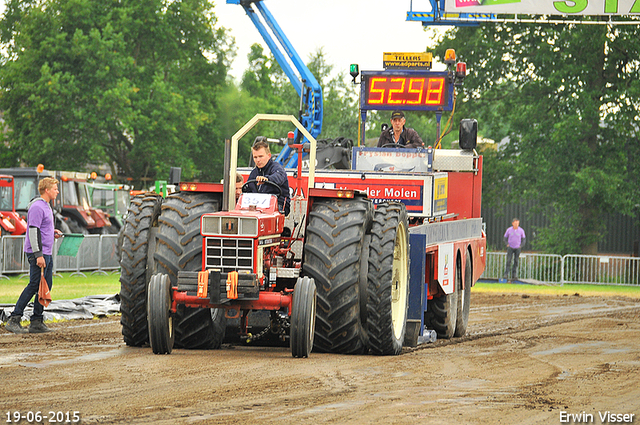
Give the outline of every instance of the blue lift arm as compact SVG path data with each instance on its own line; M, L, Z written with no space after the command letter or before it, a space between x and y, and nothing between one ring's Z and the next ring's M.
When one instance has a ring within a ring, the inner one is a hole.
M323 102L322 89L314 76L301 59L284 33L265 5L262 0L226 0L226 4L237 4L241 5L261 35L292 84L301 99L301 104L299 120L314 138L318 138L322 130L323 108ZM291 150L286 144L275 160L287 168L295 168L297 164L297 155L293 155L289 161ZM274 39L254 9L254 5L279 43ZM297 75L290 64L289 59L299 73ZM296 140L300 137L296 129ZM279 46L286 52L286 57Z

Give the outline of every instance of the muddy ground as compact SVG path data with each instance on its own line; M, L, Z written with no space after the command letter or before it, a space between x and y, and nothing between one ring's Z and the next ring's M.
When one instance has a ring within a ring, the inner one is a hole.
M262 423L295 424L317 423L452 424L544 424L579 423L578 414L588 423L608 423L599 417L607 412L617 414L613 418L640 424L640 299L564 296L500 295L473 293L468 336L427 344L394 357L351 356L314 353L307 359L293 359L288 348L224 345L221 350L205 351L176 350L170 355L153 355L150 348L128 348L121 339L119 317L51 324L56 332L43 335L13 335L0 328L0 422L13 418L13 413L42 412L45 424L61 418L60 412L77 412L81 423L154 424Z

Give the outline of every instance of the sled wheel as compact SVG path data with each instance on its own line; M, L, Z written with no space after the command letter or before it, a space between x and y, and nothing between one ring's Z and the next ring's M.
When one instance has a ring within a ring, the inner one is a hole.
M171 305L171 284L168 275L164 274L154 274L150 281L148 291L147 311L148 318L149 338L150 344L154 354L170 354L174 344L175 335L174 331L173 318L170 311Z
M308 277L302 277L297 280L294 289L291 318L290 337L290 344L293 357L308 357L313 347L315 325L317 289L314 280Z
M466 334L468 322L470 305L470 295L473 277L472 268L471 254L467 251L465 266L464 281L462 279L458 279L458 286L456 290L459 290L456 327L454 334L455 337L460 337ZM462 288L463 282L464 282L464 289Z
M458 288L461 277L460 265L459 261L456 261L455 281L454 288L456 288L453 293L439 296L428 301L427 310L425 314L426 323L428 329L432 329L437 332L438 338L449 339L454 336L457 321L458 301L459 293Z

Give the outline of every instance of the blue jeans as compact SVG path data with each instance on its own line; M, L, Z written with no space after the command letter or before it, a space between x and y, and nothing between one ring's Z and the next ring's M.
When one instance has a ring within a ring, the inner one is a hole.
M517 279L519 260L519 256L521 251L521 247L516 249L509 247L507 247L506 268L504 274L504 278L507 279L511 276L511 279ZM510 266L513 258L513 263L512 267Z
M36 295L34 303L33 313L30 320L42 320L44 307L39 303L37 295L39 288L41 276L41 268L37 265L35 256L32 254L26 254L30 265L30 279L29 283L25 288L19 298L11 315L12 317L15 316L22 317L25 308L32 298ZM46 263L46 266L44 270L44 275L50 290L51 290L52 286L53 264L51 255L43 255Z

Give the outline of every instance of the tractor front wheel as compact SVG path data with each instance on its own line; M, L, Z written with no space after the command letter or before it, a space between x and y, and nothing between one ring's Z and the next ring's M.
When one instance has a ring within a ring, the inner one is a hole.
M308 357L313 347L315 327L316 305L317 290L314 280L307 277L302 277L297 280L294 288L291 317L290 336L290 344L293 357Z
M149 337L150 344L154 354L170 354L173 348L175 336L173 322L173 318L170 311L171 305L171 283L167 274L154 274L149 282L147 307L148 315Z

